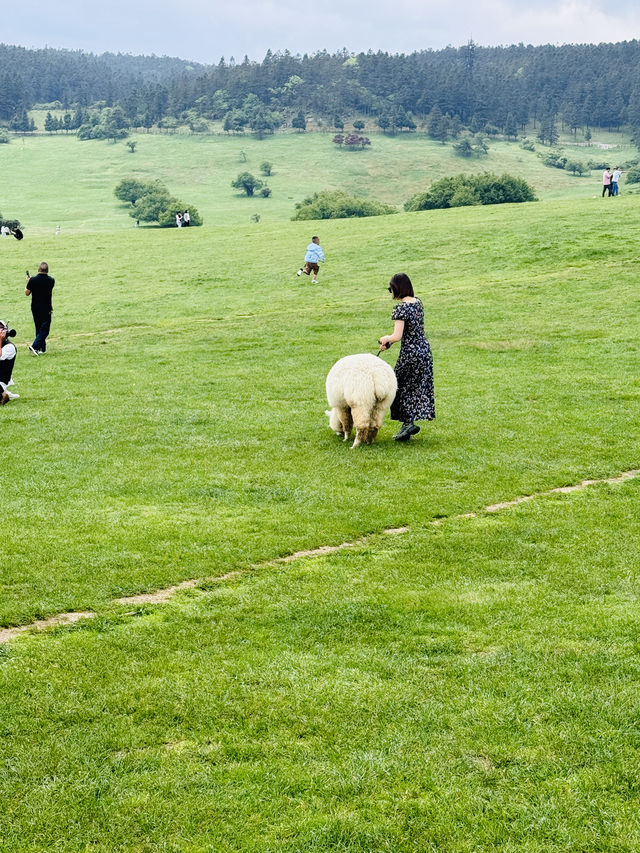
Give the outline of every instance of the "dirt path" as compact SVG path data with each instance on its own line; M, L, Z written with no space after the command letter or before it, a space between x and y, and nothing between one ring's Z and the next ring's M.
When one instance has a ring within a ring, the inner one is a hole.
M426 523L435 526L439 526L448 521L476 518L487 513L494 513L510 509L523 503L557 494L565 494L581 491L593 485L617 485L640 476L640 469L632 469L609 478L599 479L587 479L572 485L559 487L487 506L480 511L460 514L432 520ZM179 591L196 588L202 581L221 583L241 576L244 572L237 570L216 577L186 580L164 589L142 594L114 599L111 603L128 606L162 603L168 600ZM313 549L300 551L252 566L252 568L260 568L333 553L344 549L356 547L366 544L372 536L387 535L401 535L411 531L410 527L387 528L380 533L362 537L354 542L347 542L337 545L326 545ZM46 619L35 621L26 625L6 628L0 628L0 643L6 643L26 632L40 631L74 623L81 620L94 618L97 613L90 611L55 614Z

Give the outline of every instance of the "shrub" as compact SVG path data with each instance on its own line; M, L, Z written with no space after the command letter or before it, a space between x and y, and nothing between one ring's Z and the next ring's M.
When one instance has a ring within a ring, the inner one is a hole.
M467 158L472 156L474 153L473 146L468 138L464 138L458 142L453 145L453 150L456 155Z
M165 209L159 214L158 221L160 227L172 227L176 226L176 213L188 210L190 218L190 226L201 226L203 222L202 218L196 208L185 204L179 200L171 198Z
M565 169L575 175L582 175L589 171L587 167L583 164L577 161L568 161L565 167Z
M135 219L147 222L158 221L160 217L171 204L172 200L168 192L157 191L146 193L137 199L130 214Z
M255 191L261 189L264 185L263 181L257 178L250 173L245 171L239 174L236 179L230 184L234 188L243 190L248 197L254 196Z
M133 204L144 194L162 187L168 195L168 191L164 186L158 182L146 182L133 178L124 178L118 183L114 189L114 194L119 200Z
M0 213L0 227L7 226L12 232L17 228L22 228L20 221L17 219L5 219Z
M374 216L391 214L397 212L394 208L376 201L353 197L342 191L323 191L305 199L296 205L296 212L292 218L298 220L346 218Z
M449 203L449 207L455 207L477 205L481 204L480 199L470 186L460 186L451 197Z
M538 156L540 157L544 165L560 169L565 169L568 159L568 158L557 151L552 151L540 152Z
M10 138L8 134L4 131L0 131L0 144L7 144L10 142Z
M273 164L268 161L263 161L260 165L260 170L263 176L272 176Z
M190 224L194 226L202 225L202 218L199 213L194 207L172 197L167 187L159 181L145 182L132 178L127 178L120 181L114 190L116 197L123 201L131 202L130 217L145 222L158 222L161 227L175 226L175 214L179 211L189 210L190 216Z
M629 184L640 183L640 166L634 166L628 170L625 176L625 182Z
M535 144L530 139L524 138L520 144L521 148L528 151L535 151Z
M533 190L523 179L504 174L499 177L489 173L474 176L460 175L444 178L434 183L428 191L416 194L407 201L404 206L406 211L414 211L434 209L440 209L472 204L484 204L516 203L536 200Z
M371 144L370 139L365 136L361 136L354 133L346 136L344 140L344 145L350 150L355 150L359 149L362 150Z
M263 186L260 190L259 192L261 197L267 198L267 197L271 196L272 192L271 188L267 186Z

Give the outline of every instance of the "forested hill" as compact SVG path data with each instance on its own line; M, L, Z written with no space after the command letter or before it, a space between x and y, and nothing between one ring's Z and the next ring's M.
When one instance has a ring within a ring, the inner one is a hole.
M169 86L180 77L203 73L204 67L176 58L106 53L98 56L80 51L59 50L48 48L38 50L0 44L0 119L9 119L19 110L32 108L33 104L59 102L64 106L86 106L102 100L111 106L147 84L159 84Z
M121 54L92 55L74 51L34 50L0 45L0 119L7 121L17 112L38 103L60 102L64 109L101 103L120 106L133 124L143 116L149 124L170 115L178 118L189 109L205 119L227 119L227 129L237 129L228 117L246 108L247 96L270 113L276 126L300 113L331 119L356 113L376 118L381 127L412 128L412 117L426 117L435 107L466 125L491 123L502 129L508 123L524 126L528 120L559 116L570 127L614 127L625 124L640 128L640 41L593 45L481 47L471 42L463 47L423 51L410 54L325 52L304 56L269 52L261 62L222 60L216 65L204 66L164 57L137 57Z

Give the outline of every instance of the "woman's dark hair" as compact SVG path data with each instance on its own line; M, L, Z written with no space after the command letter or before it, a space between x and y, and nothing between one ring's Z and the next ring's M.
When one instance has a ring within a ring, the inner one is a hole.
M393 275L389 283L389 290L395 299L401 299L407 296L414 296L414 290L410 279L408 275L404 273L400 273Z

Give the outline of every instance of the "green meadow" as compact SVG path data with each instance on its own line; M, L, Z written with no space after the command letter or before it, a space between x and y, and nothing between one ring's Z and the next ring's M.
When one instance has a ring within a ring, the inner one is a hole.
M264 223L276 224L292 218L296 203L318 190L341 189L399 207L415 192L426 189L433 181L451 174L489 171L499 174L506 172L528 179L540 199L591 198L601 195L601 169L579 177L566 171L544 166L537 153L524 150L515 142L491 141L487 157L466 159L454 155L452 146L430 140L422 133L391 136L367 131L373 140L369 151L342 151L332 142L333 132L304 134L282 133L262 140L218 134L206 135L141 133L131 137L138 143L133 155L123 142L79 141L73 136L57 135L14 138L10 144L0 146L0 162L3 172L1 213L27 223L31 235L43 236L53 233L59 224L63 231L77 232L126 230L134 226L125 206L115 201L112 188L124 177L133 176L145 180L161 179L178 199L197 207L208 227L230 224L249 224L256 213ZM599 135L589 147L566 136L558 147L570 160L611 162L612 167L639 156L625 135L613 132ZM273 164L273 175L266 180L272 191L271 198L247 198L231 187L231 183L242 170L260 176L260 164L266 160ZM38 127L45 123L42 114L34 113ZM536 143L536 152L549 149Z
M261 140L143 134L133 156L124 145L37 136L0 146L3 169L2 213L24 221L25 240L0 239L0 315L18 329L17 400L2 408L4 556L0 576L0 627L20 626L61 613L90 610L95 617L43 632L28 631L0 646L0 852L8 851L461 851L636 851L639 846L639 477L562 494L551 490L640 468L639 270L640 200L622 187L619 199L600 199L600 173L580 178L546 167L516 144L496 143L488 160L461 165L448 148L419 137L374 137L371 152L335 152L328 134L282 135ZM327 426L324 379L333 362L351 352L375 352L377 338L391 329L388 278L407 271L425 305L426 329L434 351L437 417L406 445L397 445L388 418L373 446L351 450ZM314 223L290 221L295 203L317 189L342 188L398 205L432 180L467 166L527 177L540 202ZM158 178L205 217L202 229L136 228L112 188L127 175ZM47 355L33 358L26 348L33 330L23 276L45 258L55 279L53 324ZM242 199L229 184L240 170L258 172L263 159L274 164L271 199ZM317 287L295 276L311 234L318 233L327 256ZM163 603L118 603L118 598L165 589L188 579L198 583ZM485 507L522 496L532 500L491 513ZM336 552L282 559L300 552L342 544Z

